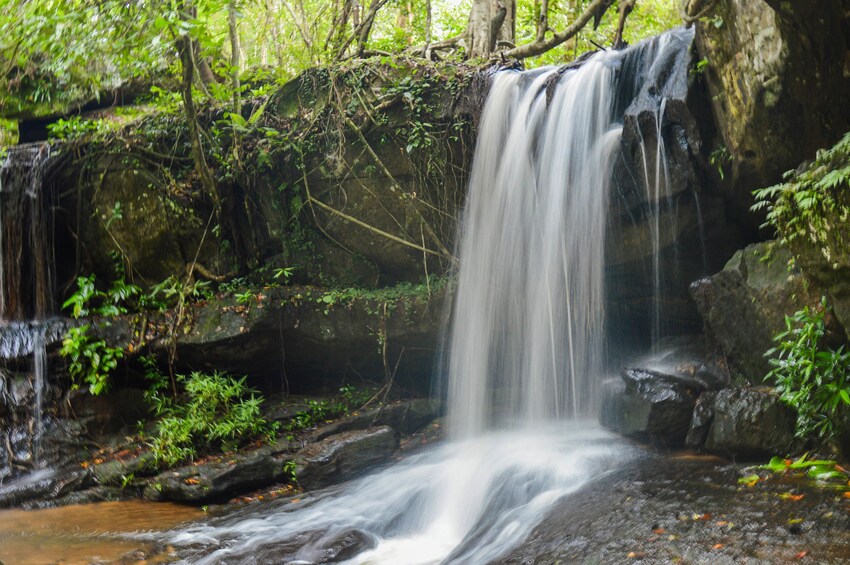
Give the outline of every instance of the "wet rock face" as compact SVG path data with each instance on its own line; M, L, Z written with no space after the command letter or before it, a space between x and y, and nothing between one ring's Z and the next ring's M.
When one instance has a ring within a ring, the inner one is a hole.
M820 301L820 292L798 271L788 271L789 253L768 243L762 243L749 246L735 254L722 271L710 277L696 281L691 287L691 293L704 322L706 333L721 348L735 371L752 383L759 384L771 367L763 354L774 345L773 336L785 327L784 316L792 314L807 305L816 306ZM770 251L770 260L765 260Z
M144 489L144 497L150 500L168 500L197 503L224 500L230 496L291 479L290 460L295 462L295 473L299 486L306 489L320 488L385 460L394 453L398 445L398 435L389 425L365 430L355 430L333 435L307 446L293 456L283 453L284 445L263 447L251 453L220 457L212 461L165 471L147 481L147 485Z
M544 520L520 546L498 560L501 564L518 565L568 563L619 565L626 563L666 564L680 562L685 563L727 565L746 563L772 564L796 562L845 563L850 559L850 517L832 490L809 483L772 477L751 488L742 488L737 479L749 473L742 465L718 463L717 458L665 457L654 456L632 462L613 473L607 473L578 492L563 497ZM789 514L800 520L795 529L788 526ZM806 495L795 502L787 500L789 495Z
M697 395L703 389L703 385L696 380L661 374L639 369L628 369L621 375L624 386L611 385L605 390L600 420L602 425L622 434L666 446L677 446L683 444L687 433Z
M725 204L704 172L706 165L703 153L703 122L710 122L701 85L692 80L691 34L679 32L668 36L649 67L638 58L627 59L618 71L618 104L624 107L621 148L612 173L609 224L606 246L607 292L612 298L610 311L615 324L622 319L618 331L627 332L634 327L646 327L656 308L660 310L665 334L693 333L699 326L698 315L686 291L690 282L720 267L743 242L738 229L727 218Z
M780 402L779 397L769 391L750 389L727 389L717 393L711 404L713 418L705 442L705 449L712 452L746 458L759 458L772 455L787 453L794 441L794 415L792 410Z
M716 0L707 18L697 24L696 42L701 57L708 61L706 76L721 140L732 156L731 178L725 185L741 213L746 213L752 189L776 183L783 172L812 156L818 148L832 145L850 126L850 116L844 102L850 89L850 13L846 0L830 0L815 2L808 0Z
M231 297L211 301L196 309L192 330L177 339L179 363L194 370L223 370L265 378L271 384L279 386L281 375L286 375L294 390L314 390L323 386L338 387L342 376L353 370L364 378L380 382L384 377L382 349L378 333L383 332L387 345L387 363L395 369L397 380L427 393L448 289L429 297L411 296L391 301L385 308L381 300L362 298L340 301L335 304L319 302L323 295L321 289L292 288L267 291L264 300L244 306Z
M696 402L686 438L685 443L688 447L694 448L698 448L702 447L705 441L714 417L714 401L716 396L716 392L705 392L699 396Z
M307 489L321 488L344 476L348 476L387 459L398 448L398 436L394 430L387 425L367 430L346 432L330 436L305 448L296 455L296 475L301 486Z
M246 457L239 457L236 461L222 460L186 467L164 472L151 479L150 483L144 490L144 497L150 500L171 500L183 502L201 503L207 501L222 500L231 495L271 484L285 477L284 462L272 456L267 449Z

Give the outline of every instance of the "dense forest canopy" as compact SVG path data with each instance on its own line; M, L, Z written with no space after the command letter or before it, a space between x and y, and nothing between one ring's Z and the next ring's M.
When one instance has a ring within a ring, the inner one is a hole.
M0 114L12 119L72 109L83 100L106 95L122 85L157 85L165 90L176 90L186 62L193 77L193 86L201 97L238 102L239 79L246 71L285 81L307 68L355 57L404 53L432 58L485 58L497 50L515 58L528 58L527 66L565 62L596 46L609 46L615 41L622 12L632 12L622 37L628 44L681 23L679 0L605 0L519 0L507 6L500 0L203 0L0 0L3 17L0 21ZM496 41L476 39L483 24Z

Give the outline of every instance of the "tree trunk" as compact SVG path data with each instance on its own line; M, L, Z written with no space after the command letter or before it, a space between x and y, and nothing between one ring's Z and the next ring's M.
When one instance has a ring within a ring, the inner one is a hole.
M487 58L497 49L501 41L513 45L515 34L515 18L516 0L474 0L470 13L467 31L466 44L468 56L472 58Z
M231 79L231 87L233 91L233 113L237 114L241 114L241 86L240 82L241 62L241 46L237 23L237 8L235 0L231 0L228 5L228 25L231 48L231 59L230 63Z

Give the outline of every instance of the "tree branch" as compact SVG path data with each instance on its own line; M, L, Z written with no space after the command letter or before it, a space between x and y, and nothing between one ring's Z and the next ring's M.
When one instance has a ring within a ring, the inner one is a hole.
M522 59L539 55L563 43L577 34L593 17L596 11L602 7L606 0L593 0L585 9L574 22L561 32L556 33L548 39L540 37L538 32L538 38L531 42L517 47L504 52L504 57L509 58ZM635 0L625 0L633 2Z

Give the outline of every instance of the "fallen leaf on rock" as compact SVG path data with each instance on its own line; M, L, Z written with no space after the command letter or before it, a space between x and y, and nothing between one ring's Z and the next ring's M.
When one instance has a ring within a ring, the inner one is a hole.
M666 533L666 530L663 528L659 528L661 527L652 530L652 532L656 534L662 534Z
M801 500L806 496L803 494L782 493L778 495L780 496L779 497L784 500L797 501Z
M806 556L808 552L806 551L800 551L795 555L795 559L802 559Z
M720 549L724 547L724 544L720 543L718 543L714 545L713 544L712 549L716 550Z

